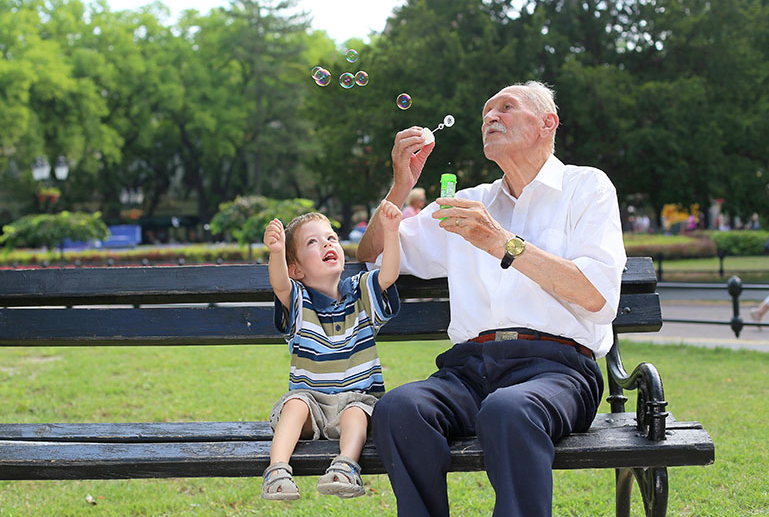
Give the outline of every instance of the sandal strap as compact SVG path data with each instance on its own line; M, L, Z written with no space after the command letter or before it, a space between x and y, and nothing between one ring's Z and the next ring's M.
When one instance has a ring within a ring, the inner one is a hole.
M266 468L262 475L264 479L271 483L272 482L277 481L281 479L292 478L293 472L292 468L289 464L282 462L278 462ZM285 473L270 477L272 473L280 470L285 471Z
M340 472L345 474L349 477L350 473L359 477L361 472L360 465L350 458L339 454L332 462L326 471L327 472ZM349 468L342 467L341 465L347 465Z

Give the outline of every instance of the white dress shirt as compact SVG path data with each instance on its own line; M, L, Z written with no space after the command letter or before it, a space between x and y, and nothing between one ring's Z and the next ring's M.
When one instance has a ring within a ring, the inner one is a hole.
M566 165L552 155L532 182L525 187L518 199L514 198L502 178L494 182L459 191L455 196L482 202L496 221L505 228L547 252L573 261L606 300L602 309L593 313L576 304L556 298L513 267L502 270L499 259L475 247L458 235L442 230L430 215L439 208L434 201L415 216L402 221L400 227L401 253L401 272L423 278L448 277L452 318L447 332L453 343L467 341L485 330L510 327L524 327L573 339L594 351L597 358L607 354L612 344L612 322L617 315L622 274L626 259L615 187L604 173L596 168Z

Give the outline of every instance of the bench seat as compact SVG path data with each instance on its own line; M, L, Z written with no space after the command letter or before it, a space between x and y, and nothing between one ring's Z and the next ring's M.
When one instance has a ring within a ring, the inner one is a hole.
M0 424L0 479L97 479L191 477L227 477L260 476L269 463L269 452L272 435L268 422L180 422L182 423ZM677 422L669 415L666 422L667 438L662 441L650 441L638 433L634 413L599 414L588 432L569 435L557 443L554 469L565 469L705 465L713 462L713 445L707 433L698 422ZM322 440L316 442L300 441L291 460L296 475L322 475L339 448L338 441ZM483 455L476 438L462 438L451 441L452 471L475 471L483 469ZM384 469L370 440L362 452L360 462L364 474L383 474Z
M87 268L20 270L0 270L0 346L157 346L286 344L273 327L273 297L266 265ZM647 516L660 517L666 513L668 490L667 467L712 464L715 456L714 444L699 422L677 422L668 411L660 376L653 364L644 362L626 372L620 355L618 335L627 332L657 332L663 324L654 268L649 258L629 258L622 279L620 303L613 325L615 343L607 356L607 399L612 413L598 415L590 430L565 437L557 443L553 469L613 468L616 476L616 515L627 517L634 479L639 485ZM146 423L0 423L0 480L259 476L268 465L271 432L266 422ZM402 302L399 315L383 327L376 340L417 341L447 338L449 319L447 279L422 280L403 275L396 281ZM290 460L296 475L321 475L339 450L337 441L300 442ZM450 471L476 471L484 469L483 456L475 437L452 440ZM364 448L360 462L365 475L385 472L371 441ZM635 412L627 414L625 390L636 392ZM353 263L345 265L345 277L362 271L366 265Z

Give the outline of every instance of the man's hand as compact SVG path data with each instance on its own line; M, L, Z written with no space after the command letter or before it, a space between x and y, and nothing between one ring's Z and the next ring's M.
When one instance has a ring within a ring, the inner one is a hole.
M439 198L435 201L440 205L450 205L450 207L437 210L431 216L436 219L445 218L438 225L448 231L459 235L476 247L500 259L504 256L504 244L513 234L501 226L488 212L487 207L480 202L459 198Z
M397 232L402 216L401 210L393 203L387 200L382 200L379 206L378 210L381 216L382 227L385 232Z
M422 133L422 128L415 126L399 132L396 136L391 154L393 162L393 184L385 199L397 207L402 206L411 190L417 182L421 174L426 161L435 146L435 141L425 146L425 139ZM378 209L372 217L357 248L357 257L359 261L373 262L383 250L384 242L382 223L383 219Z
M263 241L271 254L284 252L285 248L285 232L282 223L279 219L275 218L268 224L264 234Z
M425 146L425 139L422 133L422 128L414 126L397 133L391 155L393 162L394 180L394 184L398 186L402 186L410 190L417 183L427 159L435 146L435 141Z

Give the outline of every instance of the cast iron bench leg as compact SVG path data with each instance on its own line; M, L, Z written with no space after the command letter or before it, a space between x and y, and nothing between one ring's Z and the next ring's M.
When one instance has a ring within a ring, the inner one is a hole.
M616 517L630 517L630 498L634 476L638 483L647 517L666 517L668 494L668 483L667 470L664 466L654 468L626 468L616 469Z

